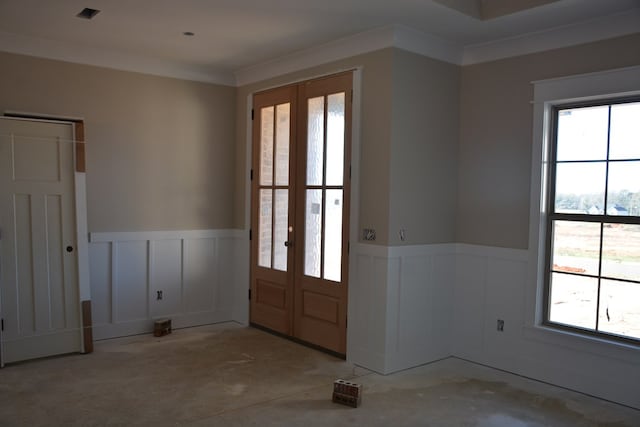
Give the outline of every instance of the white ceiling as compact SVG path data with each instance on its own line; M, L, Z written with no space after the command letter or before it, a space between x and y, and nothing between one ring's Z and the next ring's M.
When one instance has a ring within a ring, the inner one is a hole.
M107 63L114 68L133 69L202 80L230 82L237 73L263 63L364 32L385 28L401 28L422 34L430 40L439 40L462 49L490 45L531 34L545 34L595 22L617 22L626 17L624 33L640 31L640 0L562 0L492 19L482 20L474 18L432 0L200 0L0 0L0 50L99 65ZM102 11L92 20L84 20L74 16L86 6ZM497 0L457 0L480 4ZM600 28L597 38L612 36ZM183 36L184 31L195 32L195 37ZM528 4L532 0L508 0Z

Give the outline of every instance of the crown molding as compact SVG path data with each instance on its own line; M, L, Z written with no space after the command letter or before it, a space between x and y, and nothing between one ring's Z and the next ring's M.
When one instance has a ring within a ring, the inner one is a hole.
M306 49L271 60L240 69L235 72L237 86L242 86L330 62L385 48L393 46L393 27L382 27L347 37L338 39L312 48Z
M403 26L386 26L329 42L313 48L303 50L272 60L235 71L237 87L249 84L334 61L390 47L395 47L455 64L461 64L462 56L462 48L456 44L426 33Z
M580 23L480 44L462 46L447 40L404 26L386 26L335 40L312 48L306 49L238 70L234 73L217 72L207 67L192 66L177 62L113 51L109 51L51 40L0 32L0 51L147 74L231 86L242 86L339 60L390 47L395 47L421 55L457 65L469 65L581 44L636 33L640 27L640 7L633 10Z
M99 49L52 40L20 35L4 32L0 32L0 51L68 62L159 76L231 86L235 86L235 77L230 73L215 73L204 67L189 66L178 62L162 60L155 58Z
M503 39L488 43L465 46L462 57L462 65L470 65L529 54L587 43L640 32L640 8L629 11L575 24L559 27L544 31L525 34L515 37Z

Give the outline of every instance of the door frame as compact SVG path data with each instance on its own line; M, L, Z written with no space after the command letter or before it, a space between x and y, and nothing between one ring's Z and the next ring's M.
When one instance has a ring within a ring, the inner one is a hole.
M318 75L312 75L298 79L286 81L276 85L269 85L261 86L247 94L245 122L246 135L245 146L245 167L244 230L246 237L243 261L249 270L251 266L249 231L251 227L252 189L252 182L250 178L250 172L252 168L253 156L252 150L253 144L253 134L251 113L253 109L253 98L254 94L268 90L351 71L353 78L352 84L353 96L352 105L351 146L351 172L349 238L352 249L359 243L360 169L361 143L361 121L362 75L363 65L346 68L338 69ZM347 316L352 318L354 304L351 297L356 277L355 272L356 260L353 250L349 257L349 283L347 299ZM250 301L246 299L244 304L236 310L239 315L235 320L239 321L244 324L249 324L249 309ZM349 360L354 337L347 326L346 358ZM249 275L242 278L242 295L248 295L251 283Z
M73 144L74 186L74 210L76 227L75 231L77 259L76 271L78 287L78 301L80 325L79 331L81 348L78 350L82 353L91 353L93 349L91 306L91 295L89 261L89 253L86 182L86 147L84 127L84 118L78 117L67 117L33 113L12 111L6 110L1 117L12 120L51 123L72 125ZM4 366L2 346L0 342L0 368Z

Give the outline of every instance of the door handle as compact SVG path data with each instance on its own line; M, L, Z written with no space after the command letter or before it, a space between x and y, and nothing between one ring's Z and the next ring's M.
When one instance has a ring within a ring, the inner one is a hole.
M71 252L72 252L74 248L72 247L74 246L67 246L66 249L66 251L70 253Z
M289 248L293 247L293 241L291 240L289 240L284 242L284 246L288 247Z

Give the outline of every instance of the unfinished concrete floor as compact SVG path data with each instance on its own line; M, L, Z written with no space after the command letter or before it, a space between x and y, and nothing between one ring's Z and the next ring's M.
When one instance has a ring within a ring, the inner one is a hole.
M118 425L171 426L453 426L640 426L640 411L635 410L453 358L386 376L376 374L325 354L255 329L228 323L178 330L165 337L139 336L97 342L93 354L58 357L16 364L0 371L0 426L114 426ZM334 404L330 401L333 380L337 378L352 379L364 386L362 405L356 409Z

